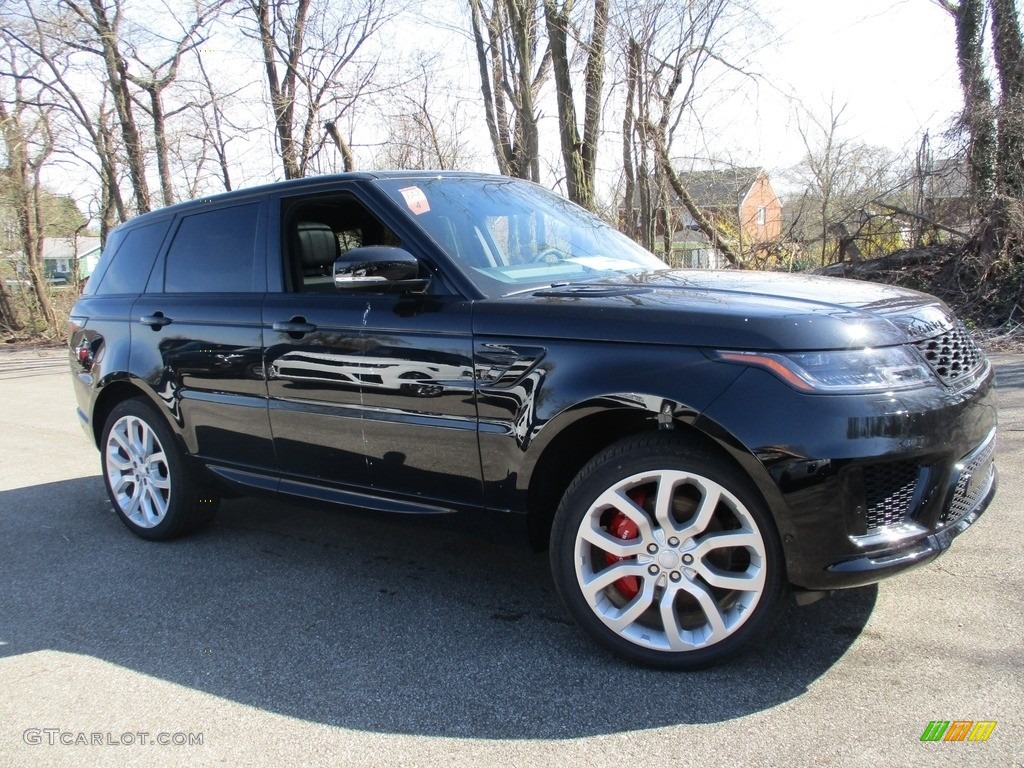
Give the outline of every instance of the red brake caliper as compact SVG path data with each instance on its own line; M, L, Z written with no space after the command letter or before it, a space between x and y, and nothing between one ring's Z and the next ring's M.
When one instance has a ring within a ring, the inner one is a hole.
M621 511L617 511L608 526L608 532L613 536L622 540L631 540L639 537L639 530L637 525ZM631 600L640 592L640 581L638 576L625 576L615 581L613 585L627 600ZM646 493L642 490L633 490L628 495L638 506L642 507L646 499ZM607 566L625 560L634 560L635 556L624 558L606 552L604 554Z

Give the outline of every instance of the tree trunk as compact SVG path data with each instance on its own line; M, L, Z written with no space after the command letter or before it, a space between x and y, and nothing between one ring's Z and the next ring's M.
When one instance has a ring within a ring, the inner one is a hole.
M546 81L551 52L546 50L537 63L536 55L538 40L536 17L537 0L492 0L489 16L481 0L469 0L471 12L471 28L478 64L481 93L490 141L500 174L538 181L540 177L539 134L536 101L539 90Z
M117 25L121 6L115 5L115 18L112 23L102 0L89 0L92 13L91 18L76 4L68 0L68 4L76 14L92 27L98 37L107 74L107 83L110 88L118 118L128 164L129 174L136 200L136 207L139 213L151 211L151 200L145 170L145 153L134 115L125 60L118 46Z
M43 111L33 116L41 136L36 140L41 141L41 148L34 158L29 156L30 137L22 123L23 103L16 102L13 111L9 112L5 104L0 100L0 127L7 156L6 179L16 220L23 258L38 305L48 330L55 336L58 331L56 317L50 303L42 267L43 222L40 213L40 193L42 186L39 177L42 165L54 150L48 115Z
M146 89L150 97L157 162L160 181L163 204L168 206L174 203L174 193L169 160L166 133L166 124L161 93L160 89L155 85Z
M969 173L972 195L980 212L986 211L995 195L997 142L990 84L985 74L984 61L984 0L962 0L955 4L949 0L942 0L942 5L954 18L956 34L957 56L964 106L961 120L968 133L969 141L968 155Z
M105 244L107 235L118 223L126 220L126 213L117 176L117 157L112 129L107 121L109 113L101 110L96 122L95 143L101 159L101 205L100 232L101 244Z
M48 329L55 338L60 332L48 293L43 261L44 219L41 209L42 186L40 174L43 163L53 150L52 137L49 132L48 119L44 118L45 145L26 168L25 205L27 214L25 221L23 248L28 263L30 276L40 311Z
M302 50L306 18L310 0L298 0L295 25L287 41L285 76L283 80L279 78L276 64L277 48L271 15L271 0L259 0L254 6L263 56L282 165L286 179L300 178L302 174L297 155L293 127L298 59Z
M660 169L672 189L679 198L693 219L698 228L709 238L713 247L720 251L733 266L742 267L742 262L727 242L727 235L715 225L713 221L703 212L685 187L672 167L663 138L657 132L654 126L647 126L655 145L655 151Z
M533 62L536 33L532 3L521 0L507 0L511 31L519 65L515 74L517 83L516 138L519 145L517 176L539 182L540 178L539 143L533 76Z
M501 132L498 111L498 101L501 97L493 90L491 72L495 71L495 52L493 47L489 58L483 34L483 20L479 0L470 0L472 30L478 62L482 98L484 103L485 119L499 171L502 175L513 176L510 159L511 147ZM501 83L497 76L494 82Z
M579 203L588 197L579 151L581 140L578 132L570 70L567 38L569 25L568 15L572 5L572 0L566 0L562 10L558 9L555 0L545 0L545 13L552 56L552 67L555 81L560 145L565 169L567 193L570 200Z
M344 169L345 172L353 172L356 168L355 160L350 146L341 134L334 122L329 121L324 124L325 129L335 144L342 156Z
M997 189L999 193L1019 200L1024 198L1024 47L1019 16L1015 0L988 0L992 18L993 50L1000 87L1000 99L997 120Z
M566 177L568 198L592 211L596 207L595 188L596 161L605 63L604 54L608 23L608 0L595 0L593 26L588 47L584 78L585 104L583 135L581 140L576 112L568 46L573 0L565 0L560 10L556 0L545 0L544 4L556 89L556 101L559 119L559 136Z
M14 332L21 330L22 326L19 322L11 301L6 289L6 286L0 283L0 326L10 332Z
M638 75L633 48L635 43L630 40L626 65L626 93L622 131L623 175L625 184L623 206L624 213L620 225L623 232L635 240L639 237L639 232L637 215L639 207L633 152L633 144L635 121L634 106Z

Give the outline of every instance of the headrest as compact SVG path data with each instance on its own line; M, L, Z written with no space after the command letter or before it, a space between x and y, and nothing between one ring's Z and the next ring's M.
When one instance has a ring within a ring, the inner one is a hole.
M331 227L322 223L312 222L299 222L297 226L297 242L303 270L315 269L332 265L339 256L339 248L337 239Z

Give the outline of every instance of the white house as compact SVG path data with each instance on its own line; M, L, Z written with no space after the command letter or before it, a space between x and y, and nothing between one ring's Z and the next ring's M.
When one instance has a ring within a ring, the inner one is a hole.
M75 238L44 238L42 252L44 268L44 274L50 277L58 274L65 275L71 275L77 257L78 263L78 279L90 276L100 256L100 238L83 236Z

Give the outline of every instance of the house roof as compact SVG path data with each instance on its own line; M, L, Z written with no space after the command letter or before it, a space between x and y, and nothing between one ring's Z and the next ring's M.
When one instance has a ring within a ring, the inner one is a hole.
M701 208L727 208L733 210L738 207L764 169L756 167L734 167L721 170L682 172L678 174L683 185Z
M42 248L42 259L69 259L84 255L88 251L100 246L100 237L81 236L77 238L46 237L43 241Z

